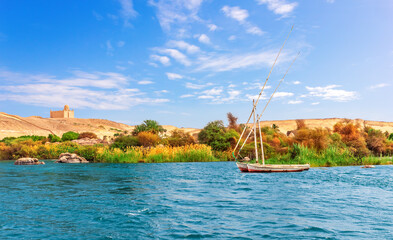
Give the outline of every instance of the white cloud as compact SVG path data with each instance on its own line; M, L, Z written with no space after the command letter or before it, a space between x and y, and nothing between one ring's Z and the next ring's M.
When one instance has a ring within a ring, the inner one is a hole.
M234 19L240 23L241 24L245 26L246 30L246 32L255 35L262 35L264 32L258 27L245 20L249 17L248 11L237 6L233 7L225 6L220 10L228 17Z
M277 53L272 51L263 51L259 52L255 52L243 54L236 55L232 54L220 55L212 53L208 56L203 56L198 59L198 67L195 69L198 71L212 71L217 72L230 71L236 69L240 69L250 67L269 67L273 62L275 58ZM279 63L288 61L290 56L284 53L282 53L278 62Z
M158 61L159 62L165 66L169 66L171 63L170 64L170 60L167 56L151 55L150 58L155 61Z
M377 84L370 87L372 89L382 88L390 86L390 84L384 83L379 83L381 84Z
M248 28L247 26L246 32L254 35L262 35L264 33L259 27L255 26L249 26Z
M195 96L191 94L183 94L185 95L181 95L180 98L189 98Z
M293 94L295 93L287 92L277 92L275 93L273 98L288 97L295 95Z
M209 89L202 92L203 95L220 95L223 91L222 87L217 87L215 88Z
M144 85L152 84L155 83L149 80L142 80L137 82L139 83L137 84Z
M160 0L154 1L156 0L150 0L149 3L157 8L157 17L159 21L161 26L164 30L169 31L172 25L183 24L195 21L199 21L199 17L197 15L201 4L202 4L203 0L178 0L174 1Z
M0 72L0 82L8 82L14 78L13 85L0 85L0 101L16 101L24 104L56 108L68 104L74 108L86 108L111 110L128 109L133 106L140 104L151 104L168 102L168 99L156 98L147 98L145 93L135 88L128 88L129 82L129 78L119 73L107 72L94 72L90 73L81 71L74 71L72 76L65 78L58 78L54 76L25 74L5 72ZM14 77L23 78L18 80ZM12 77L9 80L7 76Z
M302 83L299 81L294 81L293 83L294 85L298 85Z
M222 7L221 11L223 11L226 16L236 20L241 23L243 23L248 17L249 16L248 11L237 6L233 7L230 7L226 5L227 6Z
M232 35L227 39L231 41L236 40L236 36L234 35Z
M338 102L344 102L356 99L357 97L357 93L353 91L349 91L338 89L336 89L342 86L336 85L328 85L330 86L320 87L308 87L307 85L306 89L310 92L305 96L314 97L318 97L324 100L330 100Z
M210 24L208 25L209 31L213 31L217 30L218 26L217 28L217 25L213 24Z
M175 49L171 49L167 48L167 49L156 48L157 51L162 54L165 54L173 58L180 63L186 66L190 66L191 64L190 60L188 59L186 55L185 55L179 51Z
M166 74L169 80L171 80L182 79L183 77L182 75L174 73L167 72Z
M173 40L168 42L168 46L177 48L183 50L184 50L188 51L186 52L191 54L196 53L200 51L200 49L199 47L188 43L184 41L175 41Z
M130 19L135 17L139 14L134 10L132 0L119 0L119 1L121 5L121 10L120 12L122 17L124 21L124 26L128 27L132 26L129 22Z
M311 105L319 105L321 103L319 102L315 102L311 103Z
M291 3L287 3L286 0L257 0L258 4L266 4L269 10L274 12L275 14L280 15L284 17L288 16L297 6L299 4L296 2Z
M300 104L304 102L300 100L299 100L291 100L287 103L290 104Z
M208 95L202 95L197 97L199 98L197 99L214 99L214 96Z
M185 86L186 88L193 89L201 89L206 87L209 86L213 85L212 83L202 84L195 84L187 82Z
M211 42L210 43L210 38L206 35L205 34L201 34L198 39L199 42L206 44L210 44Z

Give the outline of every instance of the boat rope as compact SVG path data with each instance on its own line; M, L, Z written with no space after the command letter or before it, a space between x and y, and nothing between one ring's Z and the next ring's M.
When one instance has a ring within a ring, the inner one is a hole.
M294 59L288 68L284 75L281 79L270 98L266 104L263 110L259 116L258 116L257 120L258 122L264 113L267 107L271 101L276 92L280 85L283 81L289 71L299 55L300 55L300 52L299 52ZM239 149L238 154L239 154L242 149L247 141L251 134L252 130L250 132L244 141L244 142L241 148ZM256 124L255 122L254 126Z
M279 51L273 64L271 68L263 86L255 102L252 110L243 130L235 147L233 151L233 156L236 150L239 145L240 141L244 134L248 126L248 124L259 101L262 94L269 79L273 69L277 61L279 56L280 56L281 52L285 45L293 29L294 25L292 25L291 29Z

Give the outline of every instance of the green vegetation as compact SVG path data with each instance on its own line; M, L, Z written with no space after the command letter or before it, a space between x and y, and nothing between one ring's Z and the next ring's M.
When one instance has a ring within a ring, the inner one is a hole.
M51 134L47 137L35 136L7 137L0 141L0 160L15 159L22 157L36 157L42 159L54 159L64 152L76 153L93 162L127 163L148 162L214 161L233 161L232 152L245 126L237 124L237 119L230 112L227 117L230 124L226 127L222 121L212 121L205 126L198 135L198 141L188 133L180 130L172 131L170 135L163 134L166 130L154 120L147 120L136 127L132 134L125 132L118 132L116 137L110 145L82 146L70 141L80 138L97 138L96 134L89 132L79 134L74 132L66 132L61 137ZM270 127L261 127L265 158L267 164L302 164L309 163L312 167L323 166L340 166L374 164L391 164L393 152L393 134L366 127L362 128L351 121L347 120L337 123L332 130L320 128L309 129L303 120L297 120L297 129L286 134L281 132L278 125L274 124ZM244 146L241 151L239 157L248 157L255 160L255 153L254 134L250 134L250 138L245 142L243 138L239 146ZM258 151L261 155L259 134L257 134ZM249 134L250 129L245 129L245 137Z
M61 141L70 141L75 140L79 138L79 133L73 132L74 131L71 131L67 132L63 134L61 139L63 140Z
M166 128L165 130L157 121L153 120L145 120L142 124L135 126L135 127L133 131L133 135L137 135L142 132L150 132L154 134L158 134L166 132Z

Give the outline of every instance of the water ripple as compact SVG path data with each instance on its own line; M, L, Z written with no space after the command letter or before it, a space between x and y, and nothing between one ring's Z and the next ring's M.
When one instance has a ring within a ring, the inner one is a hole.
M47 161L47 165L31 166L14 166L12 162L0 162L0 239L173 239L177 238L198 239L346 239L390 239L393 234L393 187L392 166L378 166L373 169L362 169L358 167L317 168L301 173L244 174L239 172L234 163L229 162L213 163L124 164L98 164L68 165L57 164Z

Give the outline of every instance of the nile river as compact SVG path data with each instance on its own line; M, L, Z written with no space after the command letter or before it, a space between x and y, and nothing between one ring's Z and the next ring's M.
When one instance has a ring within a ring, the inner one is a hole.
M31 166L14 166L12 161L0 162L0 239L173 239L177 238L236 239L279 239L393 239L393 166L377 166L373 169L362 169L358 167L316 168L300 173L281 173L261 174L240 173L233 162L136 164L57 164L47 161L47 165Z

